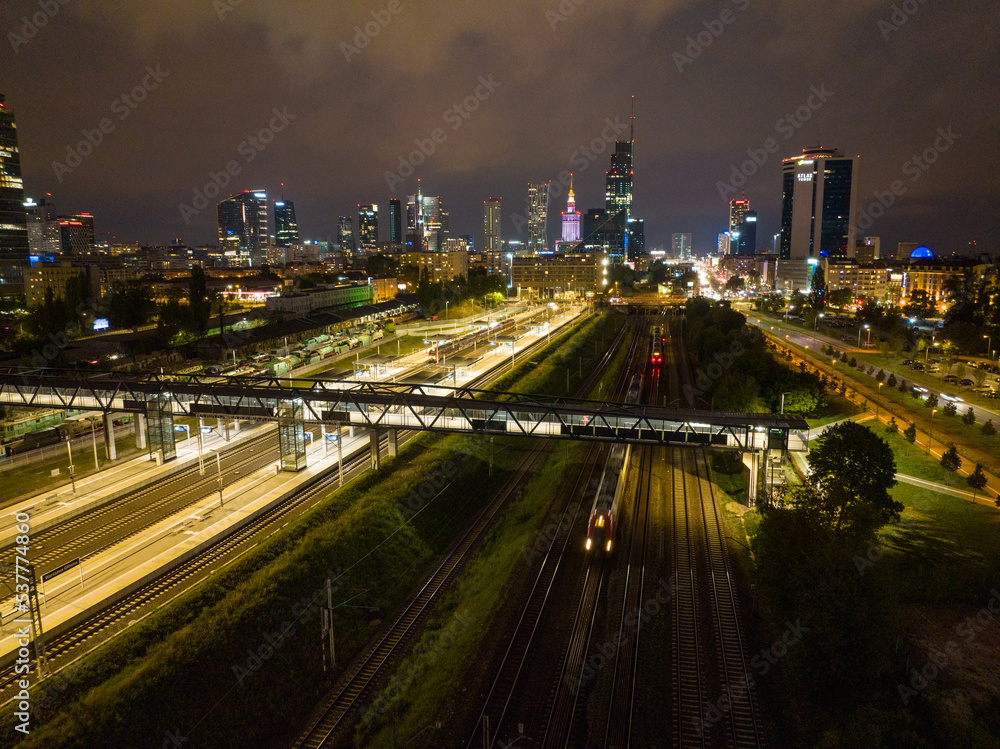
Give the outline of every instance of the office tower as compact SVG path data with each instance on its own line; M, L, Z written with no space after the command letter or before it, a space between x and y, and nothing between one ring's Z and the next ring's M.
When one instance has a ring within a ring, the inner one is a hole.
M355 244L352 220L352 216L340 216L338 224L338 241L341 252L347 255L353 255L356 246Z
M782 215L781 220L781 258L805 261L823 256L848 256L855 246L858 191L858 158L845 156L835 149L818 147L803 149L802 155L783 159Z
M576 208L575 194L573 188L573 175L571 174L571 179L568 196L567 206L567 210L562 213L562 240L565 242L579 242L581 239L581 215Z
M69 256L84 255L91 251L92 247L89 238L90 234L86 225L82 222L70 217L60 217L58 223L60 230L60 252L64 255Z
M547 245L547 214L550 182L535 184L529 182L528 191L528 227L529 231L528 244L529 253L534 253L546 251Z
M0 258L12 260L26 260L29 253L28 231L16 123L13 113L6 108L4 95L0 93Z
M631 216L633 183L634 115L630 119L630 137L628 141L615 141L615 150L611 157L610 169L606 174L606 210L611 217L624 212L626 221Z
M730 201L729 206L729 221L728 232L731 239L731 252L735 254L737 249L735 240L736 232L739 232L745 215L749 209L749 200L745 198L738 198Z
M299 243L299 236L294 205L293 201L277 200L274 203L275 229L275 245L279 247L285 247Z
M742 210L735 224L731 224L730 237L730 254L746 256L756 254L756 237L757 215L756 211L748 210Z
M870 263L880 258L881 254L880 247L880 237L865 237L863 241L858 241L856 247L855 256L858 264L865 264Z
M43 199L37 203L29 198L25 203L30 255L50 257L58 255L61 251L61 231L55 205L50 201Z
M499 252L502 246L501 229L502 198L495 198L491 197L484 201L484 252Z
M62 218L77 222L81 224L86 237L86 243L89 251L95 250L95 237L94 218L92 214L88 213L80 213L60 218Z
M377 204L358 204L358 247L361 251L374 253L377 249L378 243L378 208Z
M635 217L629 217L626 223L626 255L628 260L634 263L646 257L644 227L644 219Z
M692 237L691 233L674 233L672 236L672 257L682 259L690 257L692 253L691 245Z
M397 198L392 198L389 202L389 243L402 245L404 239L402 231L402 210L401 201Z
M218 203L219 244L224 255L232 265L249 265L255 267L262 265L266 261L265 249L268 243L269 222L268 217L268 203L265 191L256 190L238 193Z
M603 252L607 250L607 237L606 226L608 222L608 215L605 209L591 209L582 217L582 229L584 247L585 251L598 251Z

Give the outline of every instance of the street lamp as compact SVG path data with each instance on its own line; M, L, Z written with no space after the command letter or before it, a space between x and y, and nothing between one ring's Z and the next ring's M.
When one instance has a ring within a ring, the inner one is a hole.
M814 321L814 331L817 330L818 326L818 320L823 317L824 317L824 313L819 313L815 316Z
M860 350L860 341L861 337L862 329L868 329L871 327L867 324L862 327L859 327L858 338L858 346L857 346ZM870 332L869 335L870 337Z
M986 349L987 356L987 360L991 359L991 335L983 335L983 337L987 339L988 343L987 344L987 351Z
M781 399L780 414L782 414L783 416L784 410L785 396L792 393L788 392L783 392L781 395Z

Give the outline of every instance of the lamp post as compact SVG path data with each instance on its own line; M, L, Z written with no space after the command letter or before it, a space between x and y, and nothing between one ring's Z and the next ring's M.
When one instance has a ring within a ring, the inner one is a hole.
M860 346L861 334L863 329L868 329L871 327L867 324L859 328L858 337L858 346L857 346L860 350ZM869 335L870 337L870 332Z
M984 335L982 336L988 340L986 352L988 362L991 358L991 335Z
M783 392L781 395L781 399L780 414L782 414L783 416L784 410L785 396L791 393L789 392Z
M814 321L814 331L818 329L818 320L823 317L824 317L824 313L819 313L815 316Z

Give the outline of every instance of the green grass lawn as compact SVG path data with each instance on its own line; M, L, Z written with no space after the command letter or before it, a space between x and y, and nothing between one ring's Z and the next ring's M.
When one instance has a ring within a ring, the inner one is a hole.
M819 428L857 414L861 412L860 407L834 392L827 392L826 397L826 403L806 419L810 429Z

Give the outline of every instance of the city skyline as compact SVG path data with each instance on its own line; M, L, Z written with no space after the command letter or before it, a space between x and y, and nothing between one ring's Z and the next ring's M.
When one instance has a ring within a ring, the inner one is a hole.
M989 134L997 128L995 69L999 52L989 43L990 11L970 4L920 5L915 13L892 21L893 8L860 1L816 9L731 3L732 21L693 3L634 3L620 9L574 4L566 10L515 3L406 19L405 5L373 37L363 32L374 12L366 4L350 2L328 11L295 2L287 15L257 3L172 3L167 9L139 6L113 12L93 3L71 3L29 37L20 28L38 4L10 2L11 34L1 53L7 104L17 115L26 195L37 200L49 193L67 213L92 212L102 234L112 230L121 240L164 245L176 236L193 245L214 241L214 203L232 193L257 188L294 198L302 237L335 236L338 218L362 203L381 203L416 192L416 177L449 204L454 234L479 234L483 199L496 194L521 203L524 183L550 181L562 191L551 199L563 206L567 187L559 175L573 171L580 213L605 205L604 174L615 139L625 138L634 94L640 161L633 214L644 217L648 248L668 248L673 232L691 232L699 255L714 248L728 200L745 193L759 211L760 237L780 230L781 159L810 146L833 144L863 160L858 211L893 200L863 231L887 242L921 241L942 251L963 250L975 239L982 249L996 250L1000 220L991 209L1000 187ZM239 170L206 208L184 215L180 209L232 161ZM579 59L566 73L565 54L590 45L624 50L619 58ZM428 50L404 29L431 26L444 42ZM505 46L514 37L534 66L510 66ZM113 72L100 79L68 63L79 56ZM964 77L953 78L943 60L967 60ZM507 211L503 235L528 239ZM948 151L941 151L939 130L953 134ZM77 148L88 132L98 144ZM559 232L550 221L549 244ZM741 117L719 116L736 108Z

